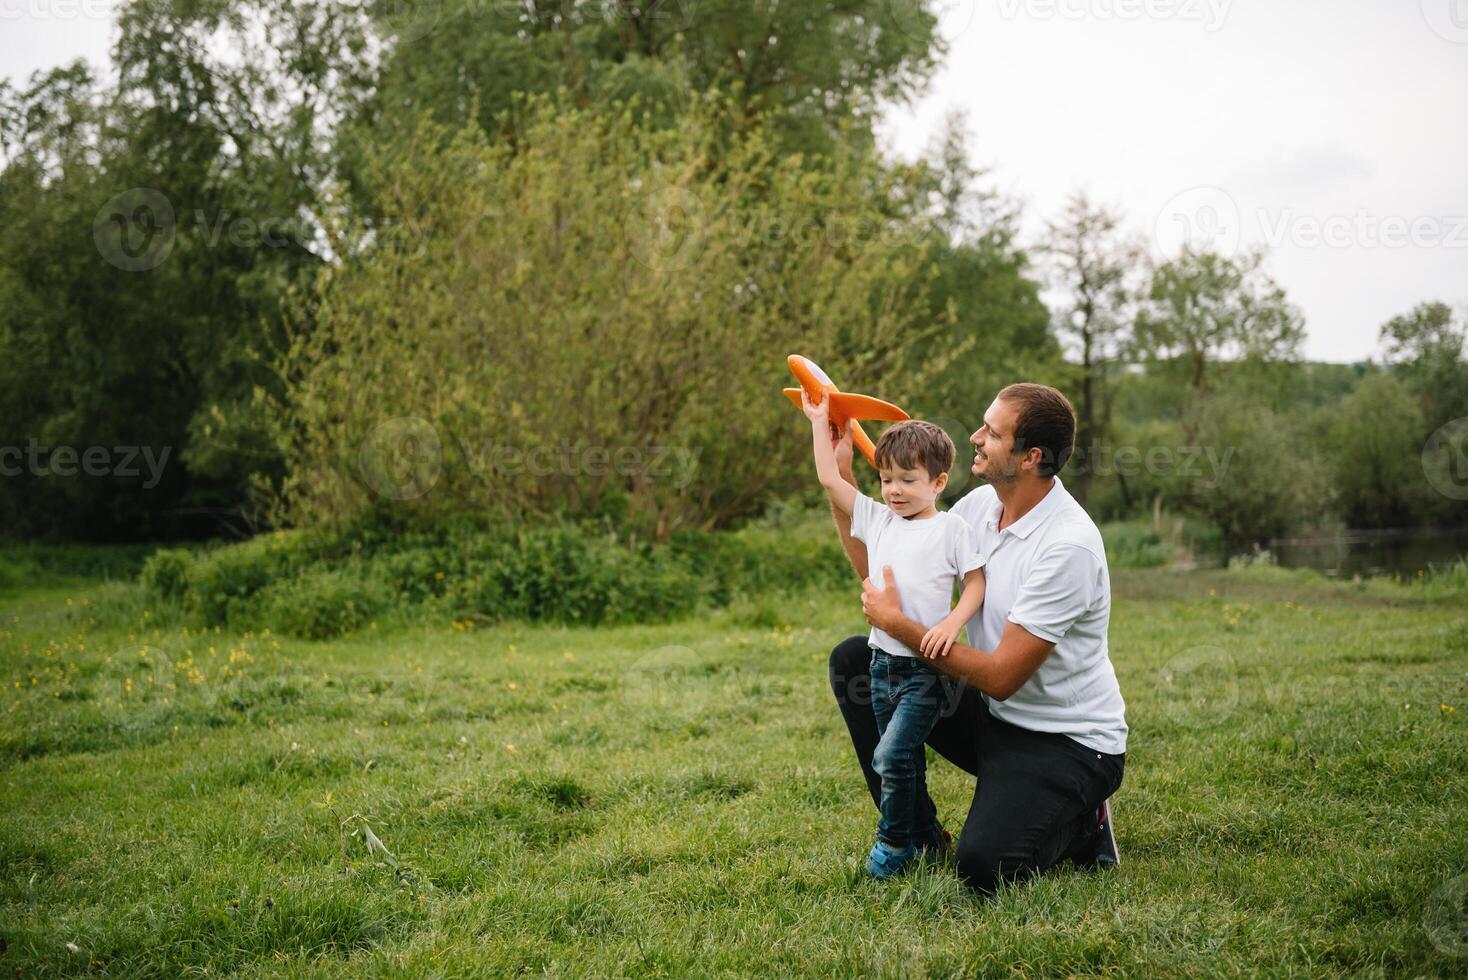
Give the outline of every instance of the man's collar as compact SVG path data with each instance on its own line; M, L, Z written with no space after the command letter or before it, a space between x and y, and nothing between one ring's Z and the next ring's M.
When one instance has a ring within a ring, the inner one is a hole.
M1062 498L1069 496L1058 475L1053 478L1053 484L1042 499L1015 523L1004 529L1004 532L1011 533L1022 539L1027 537L1061 504ZM996 495L993 516L987 523L997 531L1003 512L1003 503Z

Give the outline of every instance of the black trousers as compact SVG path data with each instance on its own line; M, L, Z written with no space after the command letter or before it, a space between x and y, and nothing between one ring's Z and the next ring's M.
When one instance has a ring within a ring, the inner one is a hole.
M1089 856L1083 852L1093 842L1095 810L1121 786L1125 756L1099 753L1064 735L1026 730L993 717L978 690L944 675L952 697L926 741L940 755L978 779L975 794L956 844L957 871L963 880L981 893L993 893L1001 881L1014 881L1039 873L1069 858ZM830 682L875 805L880 801L881 781L871 764L879 737L870 697L870 650L866 636L848 638L832 650L829 666Z

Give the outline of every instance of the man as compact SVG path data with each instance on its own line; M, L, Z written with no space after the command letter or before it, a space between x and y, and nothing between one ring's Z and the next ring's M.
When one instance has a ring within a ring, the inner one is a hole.
M947 656L932 662L954 681L945 712L926 741L935 751L977 778L976 793L955 847L959 876L978 891L991 894L1001 882L1029 877L1069 858L1082 868L1119 864L1107 801L1122 782L1127 732L1123 702L1107 646L1110 599L1109 575L1099 530L1057 477L1074 448L1075 416L1069 401L1057 390L1038 384L1016 384L1003 389L985 412L983 425L969 438L975 452L971 473L987 481L951 508L970 525L978 551L988 559L985 605L967 626L971 646L955 643ZM843 640L830 654L830 681L874 801L879 798L880 780L871 765L878 734L870 699L870 650L865 636ZM863 608L868 622L916 649L925 631L901 611L900 588L887 569L868 570L864 543L850 537L850 518L834 514L844 547L863 584ZM931 799L919 802L919 811L933 815L926 850L946 853L951 839L938 825ZM842 436L838 456L844 478L853 483L849 432Z

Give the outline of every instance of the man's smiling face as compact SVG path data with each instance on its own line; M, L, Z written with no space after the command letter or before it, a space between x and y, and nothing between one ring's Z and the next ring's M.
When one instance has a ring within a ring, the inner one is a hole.
M1018 478L1022 459L1014 453L1015 428L1018 418L1018 407L996 398L984 413L984 424L971 435L969 440L975 452L971 470L972 474L992 484L1010 482Z

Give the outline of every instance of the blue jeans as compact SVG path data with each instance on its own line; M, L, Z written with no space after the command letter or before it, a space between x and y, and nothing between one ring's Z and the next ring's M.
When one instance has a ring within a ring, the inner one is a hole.
M926 840L937 833L937 813L926 786L925 742L948 703L949 688L939 670L919 658L896 656L874 647L870 650L871 702L880 736L871 763L881 782L877 834L880 839L896 849L904 849L912 842Z

